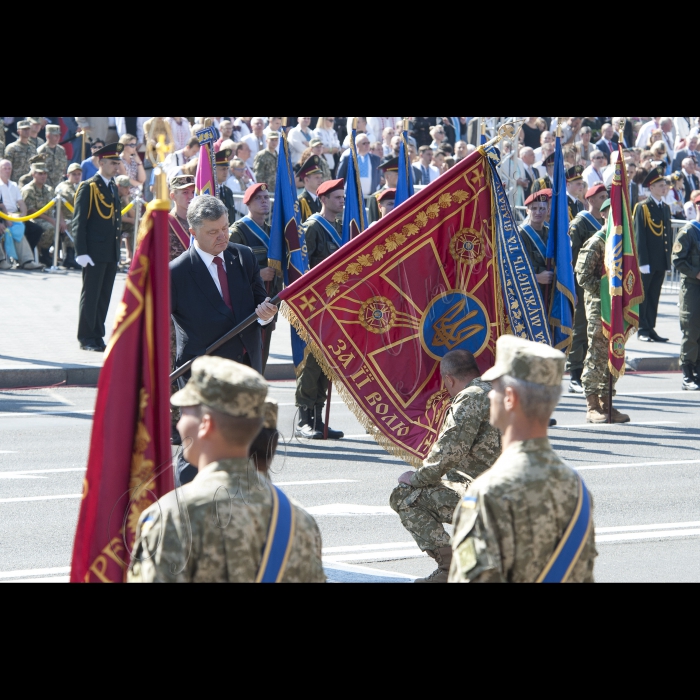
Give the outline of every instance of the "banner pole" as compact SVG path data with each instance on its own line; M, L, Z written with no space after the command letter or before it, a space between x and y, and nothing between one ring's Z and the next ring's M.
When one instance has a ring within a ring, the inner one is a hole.
M60 219L62 211L62 199L60 195L55 198L56 203L55 226L54 253L53 260L54 261L53 268L54 272L58 270L58 251L60 243Z
M325 419L324 430L324 440L328 441L329 429L329 425L331 408L331 404L333 388L333 383L329 381L329 385L327 397L327 402Z
M614 385L612 371L609 374L609 401L608 420L608 424L613 424L613 395Z

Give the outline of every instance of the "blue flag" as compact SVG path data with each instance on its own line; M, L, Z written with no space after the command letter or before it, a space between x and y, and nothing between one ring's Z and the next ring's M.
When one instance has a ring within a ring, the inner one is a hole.
M353 128L351 140L351 151L349 159L346 182L346 200L342 236L342 246L355 238L367 228L367 222L363 192L361 185L356 143L357 131Z
M413 167L410 161L408 139L408 131L403 131L399 155L399 162L398 179L395 200L395 208L397 208L415 194L415 184Z
M282 128L282 141L279 154L272 225L270 235L269 258L268 265L283 275L285 287L291 284L310 270L304 234L302 229L294 175L286 132L286 128ZM306 345L292 327L292 347L295 367L299 367L304 362Z
M547 259L553 262L554 279L550 288L549 311L549 320L553 333L553 347L567 353L573 341L575 307L577 303L571 239L569 233L569 215L565 165L561 140L558 136L556 144L552 207L547 252Z

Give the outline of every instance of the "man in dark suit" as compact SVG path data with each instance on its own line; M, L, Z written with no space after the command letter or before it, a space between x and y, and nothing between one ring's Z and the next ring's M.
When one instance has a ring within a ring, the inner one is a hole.
M117 188L113 178L117 171L120 161L120 155L124 148L123 144L111 144L92 154L99 159L99 172L92 178L83 182L76 194L72 227L75 244L76 261L83 269L83 287L81 296L78 335L81 349L92 352L104 352L106 348L104 341L106 319L120 258L121 240L121 204Z
M700 178L698 175L697 164L694 158L689 157L683 160L681 173L683 177L685 189L685 204L691 200L692 193L700 189Z
M606 157L608 163L610 165L612 153L618 150L618 146L614 143L614 129L612 124L606 123L602 129L602 139L595 144L596 148L602 152Z
M683 166L683 161L688 158L694 159L696 163L700 163L700 153L698 153L698 147L700 144L700 138L696 135L688 137L688 147L677 151L676 154L673 165L673 170L676 171L680 170Z
M381 174L379 167L381 163L381 159L369 152L371 144L369 139L366 134L359 133L357 137L358 164L359 172L363 190L363 194L367 197L375 192L380 188L381 182ZM347 150L341 158L337 178L347 180L347 174L351 150Z
M304 190L299 198L300 211L302 223L305 223L308 218L314 214L320 214L322 207L321 201L317 194L318 188L323 182L323 173L320 166L320 156L313 155L301 165L297 176L304 184Z

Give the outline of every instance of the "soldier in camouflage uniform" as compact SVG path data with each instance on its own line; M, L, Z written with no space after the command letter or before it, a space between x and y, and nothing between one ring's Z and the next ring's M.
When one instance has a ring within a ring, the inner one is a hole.
M268 386L262 377L250 368L221 358L207 357L196 360L189 385L171 399L184 413L178 426L186 446L184 458L199 466L199 473L192 483L167 495L142 514L129 579L130 583L254 583L262 569L273 509L273 487L264 474L259 474L249 459L250 451L263 427ZM281 583L324 583L326 579L322 563L322 542L317 523L300 507L292 502L294 518L288 562L278 573ZM223 456L211 464L206 457L213 449Z
M75 260L75 247L74 242L69 235L73 217L73 212L66 207L66 202L74 208L76 194L81 182L82 176L82 170L80 165L75 163L68 167L68 179L57 186L54 193L61 196L63 201L62 208L62 220L66 225L66 233L62 236L63 266L67 269L82 270Z
M280 136L278 132L270 132L267 136L267 149L257 153L254 159L254 172L257 183L266 183L271 192L275 192L276 183L278 155L277 150L278 149Z
M482 380L493 382L491 397L491 421L503 434L503 454L493 467L473 483L455 513L453 544L454 552L449 583L537 583L551 566L578 512L586 488L575 471L565 464L554 451L547 436L549 420L559 401L566 359L563 353L546 346L504 335L498 342L496 367L485 374ZM575 546L571 555L562 557L570 574L560 574L558 581L572 583L594 582L594 563L597 556L591 504L590 513L582 507L580 521L587 526L578 536L572 535L568 541Z
M680 231L673 249L673 266L682 276L680 296L680 319L683 338L681 349L681 363L683 371L683 390L700 391L699 361L700 325L700 194L695 193L693 200L696 210L697 217Z
M64 181L68 164L68 159L65 149L59 144L60 138L60 127L56 125L47 125L46 131L48 142L37 149L37 154L43 155L47 167L48 175L47 184L55 190L59 184Z
M0 121L0 159L4 158L5 149L6 145L5 128L4 124Z
M29 142L30 129L31 125L28 121L20 121L17 125L18 140L8 146L5 151L5 158L11 162L13 167L13 177L15 182L19 182L20 178L24 175L30 172L31 167L30 163L30 159L37 155L37 151L34 145Z
M601 304L601 281L605 273L605 230L592 236L581 250L575 268L579 285L583 288L585 296L586 315L588 326L588 349L582 381L588 405L587 422L593 424L602 424L608 422L610 396L609 343L603 332ZM630 423L630 417L613 409L613 423ZM609 211L610 199L600 208L605 217Z
M47 142L38 135L42 128L45 117L27 117L27 120L30 124L30 132L29 141L37 150Z
M22 188L22 196L30 215L42 209L54 199L54 192L52 188L45 184L48 176L46 166L38 161L31 166L33 179L31 183ZM33 220L42 230L42 236L38 244L40 262L50 267L54 264L49 252L50 248L54 245L56 221L51 215L55 213L53 209ZM61 224L61 231L65 233L66 227L65 220Z
M399 479L399 486L391 495L390 504L421 549L437 562L439 568L429 577L416 583L447 583L452 557L450 538L442 524L450 524L457 506L472 482L487 471L501 455L501 438L499 432L489 423L491 386L480 378L480 373L473 355L467 351L457 350L445 356L441 368L444 385L454 400L448 411L439 437L421 468L414 473L408 472Z

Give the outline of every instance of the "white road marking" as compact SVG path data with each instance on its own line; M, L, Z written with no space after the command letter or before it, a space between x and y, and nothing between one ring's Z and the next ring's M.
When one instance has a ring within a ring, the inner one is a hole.
M56 500L65 500L82 499L82 494L78 494L76 495L63 495L55 496L33 497L26 498L4 499L0 499L0 504L7 504L25 502L36 502Z
M351 553L386 550L399 549L407 549L418 548L414 542L404 542L402 543L394 543L371 545L366 545L339 547L327 548L323 548L323 555L339 554L344 553Z
M10 572L0 572L0 580L15 579L26 578L34 576L40 576L45 577L54 575L56 576L70 574L70 567L65 567L61 568L53 568L29 570L25 570Z
M287 482L283 482L275 483L276 486L281 487L301 486L320 485L345 484L356 483L360 483L356 481L339 479L340 480L325 480L309 481Z
M661 426L680 425L680 422L656 421L654 422L634 422L626 424L617 424L613 425L607 424L591 424L569 425L558 425L550 430L563 429L569 429L592 430L602 428L609 428L616 429L640 426Z
M365 567L346 565L336 562L328 562L328 565L324 567L327 575L330 582L341 583L390 583L405 584L414 581L417 577L404 574Z
M52 577L50 578L43 578L33 579L17 580L5 581L6 584L70 584L70 577Z
M60 411L48 412L26 413L19 412L7 413L0 413L0 418L32 418L48 416L75 415L94 415L94 410L73 410L71 411Z
M648 540L669 539L700 536L700 529L689 529L687 530L659 531L652 531L613 535L604 535L600 536L596 535L596 543L615 543L630 542L642 540Z
M662 524L639 526L629 526L605 528L596 528L596 534L605 535L616 533L625 533L634 532L653 531L676 530L685 529L700 528L700 522L688 522L684 523Z
M56 393L51 391L47 391L46 396L66 406L75 406L76 404L70 401Z
M20 478L26 475L60 474L63 473L71 473L86 472L85 466L80 468L76 468L40 470L26 470L10 472L0 472L0 478Z
M13 451L1 451L0 449L0 454L16 454L19 452Z
M350 504L334 504L310 508L306 509L308 513L314 516L330 516L343 517L363 515L387 515L396 516L396 513L389 507L379 507Z
M381 552L370 552L363 554L342 555L335 557L324 557L324 561L335 563L366 562L371 562L400 561L410 559L415 559L427 557L427 555L421 551L416 546L415 550L392 550Z
M626 469L650 467L675 466L700 464L700 460L679 460L677 461L649 462L627 463L589 466L573 467L578 471L606 470L619 469Z

